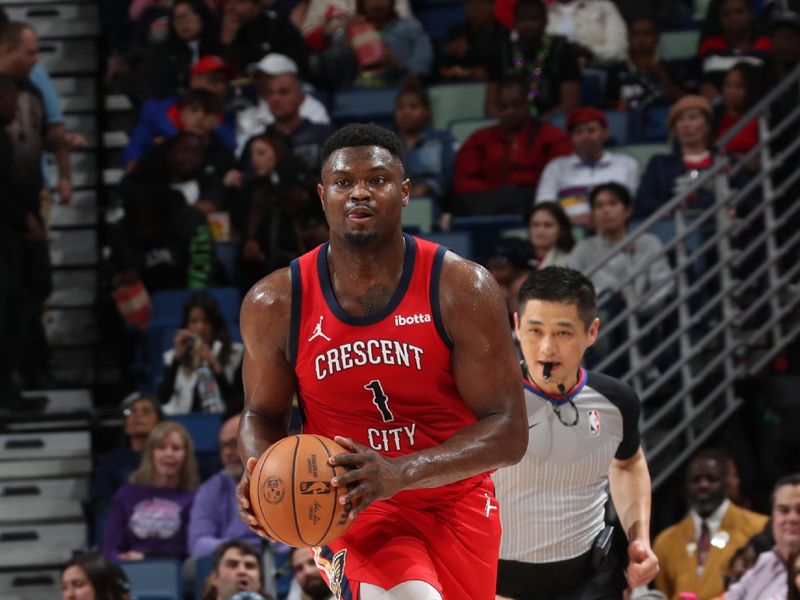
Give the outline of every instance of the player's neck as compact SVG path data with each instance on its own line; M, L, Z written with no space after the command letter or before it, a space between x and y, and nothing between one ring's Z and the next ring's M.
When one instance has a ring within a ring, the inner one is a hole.
M348 302L378 284L385 286L392 294L401 280L405 261L406 248L404 236L399 235L384 242L378 241L367 246L360 247L343 239L339 240L332 235L327 260L331 281L336 295L345 310Z

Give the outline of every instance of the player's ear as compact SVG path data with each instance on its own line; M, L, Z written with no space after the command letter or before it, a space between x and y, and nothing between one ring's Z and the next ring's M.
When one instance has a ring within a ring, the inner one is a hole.
M598 336L599 332L599 328L600 322L599 318L595 318L589 327L588 332L588 346L592 346L595 342Z
M515 331L519 332L519 314L516 310L513 314L514 323L514 327Z
M324 196L324 188L322 184L323 183L318 183L317 186L317 192L321 202L323 208L323 210L325 205Z
M402 201L401 203L403 207L406 207L409 203L411 191L411 182L409 178L405 178L403 182L401 187L402 191Z

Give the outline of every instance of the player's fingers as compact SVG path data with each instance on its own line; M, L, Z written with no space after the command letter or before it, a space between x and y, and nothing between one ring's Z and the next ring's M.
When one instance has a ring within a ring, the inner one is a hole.
M363 464L365 460L365 454L338 454L329 458L329 464L336 466L357 466Z
M248 475L252 473L258 461L255 457L249 457L246 463L246 474Z
M352 452L359 452L367 447L356 442L350 438L339 436L334 436L334 440L346 449Z
M354 468L344 473L336 476L332 478L331 483L334 487L347 487L364 479L365 473L360 469Z
M351 512L351 516L353 516L365 508L371 502L374 495L369 487L365 483L361 483L350 490L345 494L339 498L340 504L345 505L351 504L354 508Z

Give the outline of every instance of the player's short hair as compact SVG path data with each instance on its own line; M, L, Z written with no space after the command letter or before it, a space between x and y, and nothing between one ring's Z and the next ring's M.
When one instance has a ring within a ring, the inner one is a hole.
M607 182L594 187L590 193L589 198L589 202L592 209L594 209L597 196L604 191L609 192L613 195L628 208L632 206L632 197L630 192L627 187L617 182Z
M498 84L498 94L507 89L513 89L518 91L523 96L527 96L529 89L529 83L522 76L515 74L510 74L503 77Z
M541 16L547 15L547 7L543 0L518 0L514 8L513 13L515 17L522 11L525 10L538 11Z
M521 286L518 295L518 312L522 313L528 301L535 300L576 305L579 316L587 331L596 316L596 294L594 286L588 278L578 271L572 268L557 266L551 266L532 272Z
M352 123L340 128L328 138L322 146L321 157L323 165L333 153L343 148L363 146L377 146L385 149L402 164L403 157L402 142L397 134L372 123L368 124Z
M224 555L229 549L234 548L238 549L243 555L254 557L259 565L259 572L262 573L261 557L257 550L250 544L241 540L229 540L218 545L212 554L211 560L213 572L218 570Z
M20 44L21 38L23 31L28 30L34 31L32 27L26 23L13 21L8 21L0 26L0 46L5 45L10 45L15 48Z
M771 509L774 509L777 493L779 489L785 486L800 486L800 472L781 477L775 485L772 492L770 502Z
M210 115L214 115L219 114L222 110L222 100L215 94L208 90L200 88L193 88L188 90L181 100L180 105L181 108L192 106L198 106L203 113Z
M265 583L264 572L262 562L262 558L258 551L250 544L241 540L229 540L218 545L211 556L211 574L218 573L222 560L225 554L229 549L234 548L238 549L243 555L255 558L258 566L259 576L259 590L260 594ZM211 575L206 583L201 600L216 600L217 596L217 591L216 586L211 584Z
M727 453L719 449L713 448L708 448L700 451L691 458L687 466L687 477L688 475L688 467L697 462L702 461L713 461L717 463L721 471L722 478L725 479L728 475L728 461L730 457Z

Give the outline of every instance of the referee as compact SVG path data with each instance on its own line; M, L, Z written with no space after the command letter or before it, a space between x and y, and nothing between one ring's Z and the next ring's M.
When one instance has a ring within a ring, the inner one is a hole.
M524 359L522 365L529 431L529 447L521 463L497 470L494 476L503 529L498 574L497 597L518 600L582 600L619 599L628 584L632 589L650 582L658 571L658 561L651 548L649 533L651 487L648 467L640 443L638 424L640 408L636 393L627 385L611 377L586 371L580 365L585 351L598 337L599 321L595 316L596 302L593 284L577 270L560 267L549 267L532 273L521 286L515 323ZM628 541L629 566L626 573L609 552L611 532L603 520L608 488Z

